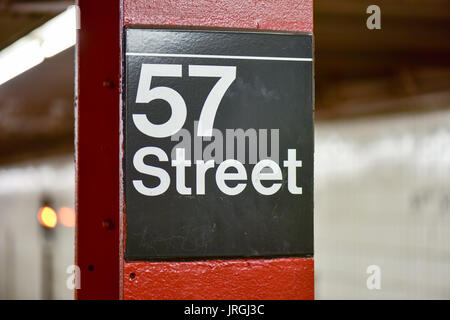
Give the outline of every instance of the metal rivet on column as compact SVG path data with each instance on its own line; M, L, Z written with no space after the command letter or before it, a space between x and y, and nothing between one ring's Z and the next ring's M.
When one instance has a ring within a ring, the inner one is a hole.
M104 80L103 83L103 87L111 89L114 88L114 82L110 80Z
M113 229L114 224L113 223L111 219L108 218L102 221L102 227L107 230L109 230Z

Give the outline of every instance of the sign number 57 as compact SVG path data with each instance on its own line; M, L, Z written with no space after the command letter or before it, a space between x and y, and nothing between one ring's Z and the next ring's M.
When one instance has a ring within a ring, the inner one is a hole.
M162 138L171 136L180 130L183 126L186 120L187 114L187 109L186 104L182 96L175 90L171 88L163 86L155 87L150 89L152 77L182 77L182 65L178 64L142 64L139 82L137 92L136 103L149 103L154 100L159 99L165 100L169 105L171 109L171 116L167 122L160 124L155 124L150 121L146 114L132 114L133 121L138 130L150 137ZM196 65L188 65L189 77L216 77L220 78L211 90L206 99L199 118L197 135L211 137L214 121L218 107L225 93L236 78L236 66Z

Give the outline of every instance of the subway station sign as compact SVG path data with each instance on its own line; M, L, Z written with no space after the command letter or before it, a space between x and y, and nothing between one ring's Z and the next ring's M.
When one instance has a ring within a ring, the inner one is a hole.
M125 28L123 126L124 149L123 160L124 213L126 217L125 255L126 261L147 260L176 260L221 258L307 256L313 255L313 162L314 156L313 113L313 87L312 36L308 34L296 34L211 31L192 31Z

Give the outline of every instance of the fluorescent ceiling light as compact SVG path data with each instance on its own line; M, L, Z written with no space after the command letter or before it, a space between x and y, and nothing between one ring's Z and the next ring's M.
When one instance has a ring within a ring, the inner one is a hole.
M42 62L47 58L51 57L74 45L76 41L76 11L75 6L70 6L68 9L31 32L8 47L0 51L0 85L37 65Z

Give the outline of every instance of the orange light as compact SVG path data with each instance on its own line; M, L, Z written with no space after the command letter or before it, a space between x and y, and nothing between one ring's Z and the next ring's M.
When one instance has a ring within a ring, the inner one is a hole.
M49 228L53 228L56 226L57 222L57 217L56 213L51 207L45 206L41 208L40 209L38 213L38 219L41 224L45 227Z
M63 207L59 209L58 216L59 220L61 224L67 227L74 227L76 218L75 217L75 210L69 207Z

